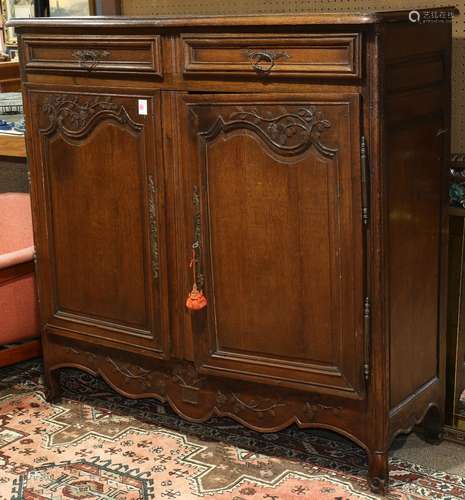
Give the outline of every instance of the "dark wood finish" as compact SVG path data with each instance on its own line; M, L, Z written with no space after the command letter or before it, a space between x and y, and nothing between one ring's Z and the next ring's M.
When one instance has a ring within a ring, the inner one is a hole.
M21 88L21 84L19 63L11 61L12 62L0 62L0 92L18 92Z
M281 93L187 97L180 97L182 155L180 177L185 180L187 242L193 239L193 190L197 188L202 208L202 270L210 303L205 331L192 332L196 337L209 339L198 352L201 372L291 387L326 386L350 397L361 398L364 392L363 370L364 362L363 337L353 336L354 329L363 332L362 317L354 312L363 310L363 266L361 254L353 255L352 248L362 248L362 222L358 212L361 182L359 144L349 141L350 130L359 130L359 94L319 95L285 94ZM289 138L273 134L273 128L288 125ZM328 127L320 137L310 131L322 125L326 119ZM187 268L186 285L190 274Z
M464 217L465 215L465 210L464 208L456 207L449 207L449 215L454 216L460 217Z
M236 26L245 27L296 26L324 25L369 25L385 23L408 23L410 10L402 10L400 11L392 11L357 13L351 12L328 12L296 14L279 14L208 16L184 16L138 17L123 17L119 16L102 18L83 17L79 18L74 17L44 18L22 19L13 19L7 22L7 27L26 27L36 29L42 27L46 28L55 27L75 27L79 29L86 27L107 28L112 27L139 28L143 27L158 28L221 27ZM434 12L449 13L452 17L460 12L453 6L437 8L425 9L428 13ZM417 10L422 13L422 9Z
M57 369L70 365L101 375L115 389L130 398L157 397L190 421L203 421L214 415L229 416L253 429L270 433L291 425L332 429L354 440L369 453L369 479L373 490L382 493L388 482L388 448L396 434L409 431L424 419L429 438L434 438L443 418L444 397L445 273L447 266L447 171L451 24L410 24L406 12L385 14L319 14L303 16L261 16L216 18L104 19L15 21L23 54L32 39L49 36L43 48L51 53L62 49L59 40L76 38L76 44L119 37L129 44L141 37L160 36L162 79L135 71L98 71L68 73L59 65L44 72L24 64L25 103L28 120L28 148L31 158L33 212L37 243L46 377L51 397L59 397ZM194 313L186 309L186 297L193 284L193 271L208 300L207 307ZM334 50L315 45L314 41L338 41ZM147 102L147 116L137 113L140 99ZM293 57L282 61L277 53L286 52ZM272 50L274 55L248 55Z
M357 33L339 34L277 35L257 35L205 34L182 34L182 41L184 56L183 74L187 76L219 74L220 75L249 75L254 73L265 76L310 77L332 77L359 78L361 71L361 35Z
M448 425L457 425L457 407L462 393L465 389L465 326L463 320L465 316L465 302L464 298L465 288L464 264L465 240L465 214L459 215L454 214L450 219L450 233L449 262L450 274L449 278L448 305L447 372L446 415Z
M53 37L53 43L50 43L50 36L30 36L24 37L25 48L23 55L25 67L29 70L41 71L64 72L128 73L135 74L140 73L158 77L162 77L160 36L136 36L129 39L120 36L94 37L59 36Z
M426 438L433 440L439 436L441 426L444 421L447 306L448 186L448 159L450 155L450 73L451 33L440 24L429 24L421 27L425 43L418 44L419 27L412 24L388 24L383 27L383 57L386 85L389 90L386 98L384 127L385 143L382 153L386 156L385 193L388 254L388 271L385 277L386 294L384 310L390 337L390 348L386 356L390 367L389 401L392 437L423 420ZM421 67L429 63L429 72Z
M134 343L165 357L168 343L166 292L166 272L160 267L163 263L163 186L161 150L157 145L161 132L149 117L138 115L138 98L145 98L151 116L159 114L159 95L139 95L56 92L37 90L27 93L28 109L42 120L31 123L31 133L39 135L38 153L48 168L42 171L34 170L37 165L31 164L32 176L41 176L43 181L44 219L48 239L38 251L39 259L49 256L42 266L42 309L46 323L53 318L59 323L80 325L90 337L108 336L121 344ZM159 226L160 230L155 242L151 233ZM47 292L51 287L56 291L52 295ZM95 268L95 258L100 264Z

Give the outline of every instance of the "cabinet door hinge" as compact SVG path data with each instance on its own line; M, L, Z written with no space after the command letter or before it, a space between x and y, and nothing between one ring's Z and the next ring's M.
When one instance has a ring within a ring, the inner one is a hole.
M363 135L361 138L360 155L361 153L361 164L362 186L362 220L364 225L368 225L369 221L370 213L370 204L369 187L370 179L369 181L368 161L367 144L366 140Z
M364 326L365 349L364 357L365 355L364 373L365 381L368 382L370 375L370 361L369 363L371 353L370 352L371 326L371 304L369 296L364 298L363 312Z

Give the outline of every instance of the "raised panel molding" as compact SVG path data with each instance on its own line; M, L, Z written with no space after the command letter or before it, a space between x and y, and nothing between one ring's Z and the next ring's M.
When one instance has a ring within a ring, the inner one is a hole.
M162 159L152 141L157 132L151 119L137 115L138 94L112 92L108 93L41 90L29 92L30 103L39 119L34 125L40 138L41 161L48 166L42 173L41 187L47 210L47 232L43 244L54 257L41 268L48 281L47 286L56 290L43 307L49 323L66 328L83 329L87 338L106 338L122 345L132 344L142 346L159 358L166 358L168 345L167 316L163 312L166 285L163 261L164 243L160 237L164 232ZM73 283L95 280L86 293L75 294L66 284L65 276L71 276ZM144 95L149 115L159 107L159 95ZM81 251L68 244L74 233L80 231ZM75 205L79 214L64 221L62 215ZM113 196L112 189L118 190L119 196ZM131 290L126 292L124 281ZM105 209L111 203L113 210Z
M189 96L182 98L186 115L190 122L190 155L199 157L198 169L189 190L200 193L201 207L194 205L189 218L202 223L202 237L193 239L203 243L203 269L197 271L203 278L209 302L204 334L208 339L208 350L202 346L200 370L202 374L284 386L299 390L322 387L329 392L353 399L364 399L365 387L359 373L352 369L354 352L359 356L362 348L352 341L351 318L345 307L346 321L341 321L339 313L295 312L308 299L290 286L289 293L299 297L290 305L284 293L281 308L290 308L296 342L290 346L282 342L287 355L280 355L277 348L267 351L260 339L270 335L270 347L279 331L272 333L270 323L250 320L251 328L235 319L227 308L238 307L237 317L261 313L247 309L257 296L268 297L269 286L251 292L255 284L246 277L236 276L244 293L234 302L225 288L234 287L235 276L229 282L227 265L222 263L223 255L235 273L242 267L258 270L259 283L263 283L267 274L273 287L282 279L274 272L281 264L272 246L278 247L283 256L283 271L294 278L300 273L311 272L313 276L319 272L297 260L290 264L285 255L303 254L315 245L314 235L323 235L319 245L331 259L315 254L331 281L328 290L317 290L332 299L332 307L338 312L342 306L341 287L354 296L353 303L361 303L363 292L357 278L352 281L352 269L343 268L340 251L345 245L356 246L359 242L339 221L350 218L357 202L352 194L358 175L358 159L354 157L347 142L349 127L358 128L359 96L355 94L338 95L264 94ZM335 346L331 352L321 343L311 350L307 336L318 330L320 319L324 329ZM243 251L239 252L234 242L242 237L258 252L246 253L245 243L237 243ZM298 209L314 220L306 226L299 223ZM245 216L255 230L249 233L243 226ZM252 186L264 194L263 200L254 198ZM192 166L187 162L183 174L189 177ZM270 235L269 224L280 237L275 239ZM301 353L293 347L301 341L303 345ZM260 203L266 203L267 209L261 214ZM307 226L314 226L312 237ZM279 324L279 318L273 317L274 325ZM261 270L265 261L270 268ZM299 339L296 331L305 331ZM280 306L271 299L274 309ZM219 137L224 133L230 133L229 137ZM286 223L282 225L278 212ZM234 247L228 255L228 245Z

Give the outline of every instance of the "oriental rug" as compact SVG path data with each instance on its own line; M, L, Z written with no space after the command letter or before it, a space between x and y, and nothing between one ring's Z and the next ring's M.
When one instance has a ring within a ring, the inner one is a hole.
M365 453L349 441L327 432L291 428L274 434L261 434L251 431L228 419L215 418L204 424L196 424L183 421L166 406L154 400L132 401L119 396L99 379L74 370L63 370L61 374L64 396L58 405L46 403L44 396L40 361L33 361L0 370L0 500L59 500L63 499L142 500L168 499L275 500L305 499L332 500L378 499L369 491L366 479L367 466ZM391 462L391 487L386 498L400 500L439 499L465 499L465 479L392 457Z

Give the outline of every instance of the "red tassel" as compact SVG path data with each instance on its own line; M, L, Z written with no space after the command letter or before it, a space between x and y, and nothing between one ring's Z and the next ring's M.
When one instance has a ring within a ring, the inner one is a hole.
M193 287L187 298L186 303L186 307L190 310L197 311L202 309L207 306L207 300L205 296L202 291L198 289L196 282L196 266L195 268L196 259L195 250L193 250L193 256L189 266L193 269L193 274L194 282Z
M190 310L200 310L207 306L207 300L202 291L199 291L196 284L194 283L192 291L190 292L186 302L186 307Z

